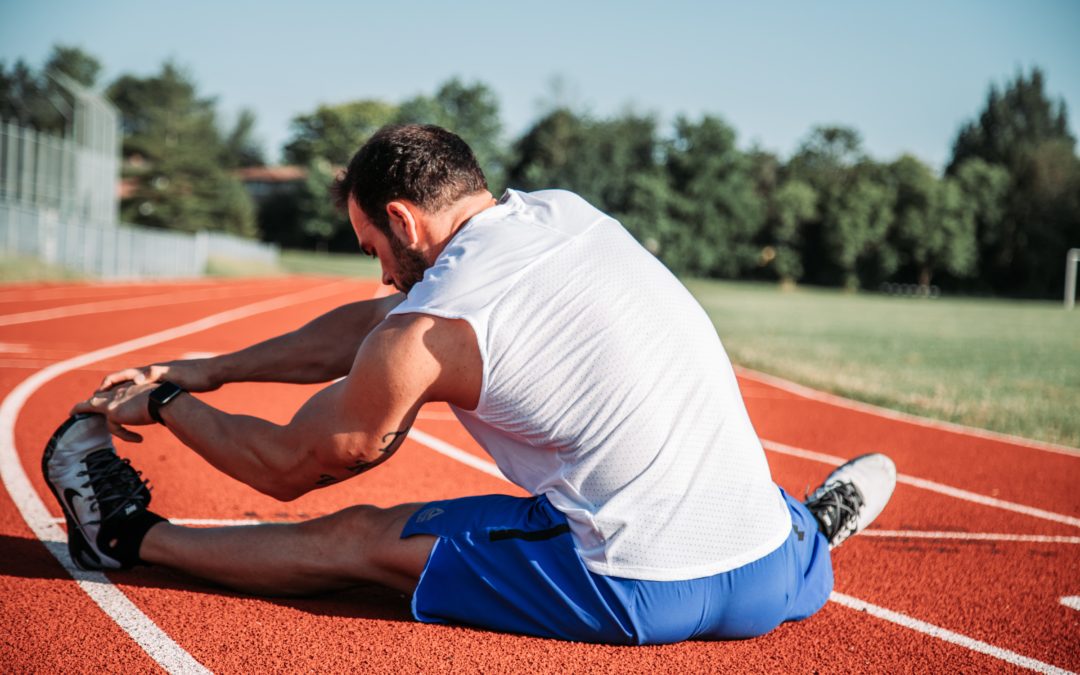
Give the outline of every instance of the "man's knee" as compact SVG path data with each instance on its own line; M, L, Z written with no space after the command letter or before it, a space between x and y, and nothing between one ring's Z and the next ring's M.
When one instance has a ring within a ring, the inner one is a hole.
M313 544L310 559L313 572L329 574L356 580L366 580L386 583L397 580L402 574L407 577L418 576L427 556L417 549L417 543L399 538L405 523L419 505L403 505L384 509L366 505L357 505L299 525Z

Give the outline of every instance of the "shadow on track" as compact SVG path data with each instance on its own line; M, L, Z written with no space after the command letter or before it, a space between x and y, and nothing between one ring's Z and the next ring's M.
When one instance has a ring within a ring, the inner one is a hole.
M129 571L109 573L109 579L119 588L151 588L236 598L250 598L255 597L268 603L293 609L313 615L393 621L413 621L409 607L409 597L397 591L374 584L359 585L349 590L302 598L280 598L245 595L163 567L138 567ZM71 581L72 577L49 552L47 547L65 545L59 544L44 544L36 539L0 534L0 576Z

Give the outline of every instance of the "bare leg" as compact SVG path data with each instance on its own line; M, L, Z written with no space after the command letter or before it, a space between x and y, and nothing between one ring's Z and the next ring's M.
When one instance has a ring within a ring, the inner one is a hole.
M164 523L153 527L142 542L139 556L146 562L172 567L241 591L263 595L301 595L345 588L364 581L372 581L409 593L414 590L436 539L424 534L401 540L400 535L407 520L422 504L408 504L387 509L365 506L354 506L324 517L299 523L211 528L190 528Z

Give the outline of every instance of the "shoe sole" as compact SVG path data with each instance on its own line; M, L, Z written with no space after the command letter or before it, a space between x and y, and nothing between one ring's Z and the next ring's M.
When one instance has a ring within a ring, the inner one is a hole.
M79 523L71 513L49 478L48 465L55 451L61 436L77 422L94 415L94 413L81 413L69 417L52 435L46 445L42 460L42 473L46 483L60 507L64 515L67 527L69 555L76 567L83 570L94 571L103 569L100 559L93 551L86 538Z

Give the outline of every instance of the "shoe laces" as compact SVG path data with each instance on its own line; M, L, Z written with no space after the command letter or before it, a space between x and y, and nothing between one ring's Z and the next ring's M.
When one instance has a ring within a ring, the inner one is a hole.
M149 482L141 478L141 473L130 466L130 460L120 458L108 447L89 454L84 461L86 468L75 475L88 478L80 487L91 488L90 510L101 514L100 518L90 523L102 523L119 515L131 515L131 504L140 509L145 508L149 501Z
M815 517L822 532L829 542L830 548L834 548L857 531L858 516L865 502L861 492L849 481L838 481L821 486L804 504Z

